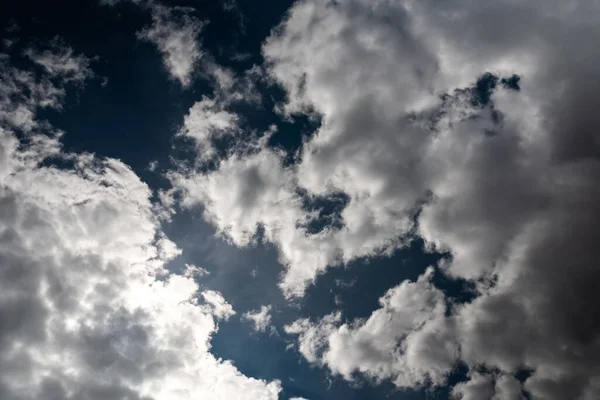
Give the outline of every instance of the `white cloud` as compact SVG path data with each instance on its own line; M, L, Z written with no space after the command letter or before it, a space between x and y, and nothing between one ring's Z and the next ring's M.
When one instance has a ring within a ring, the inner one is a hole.
M252 322L254 326L254 330L258 332L265 332L267 328L271 325L271 305L267 306L261 306L260 310L250 311L244 314L242 318Z
M46 74L36 77L33 73L12 68L8 56L0 54L0 121L24 132L29 132L36 128L43 123L35 119L36 107L60 109L66 93L61 83L63 77L60 71L55 71L53 75L59 82L52 82ZM67 79L73 78L72 71L67 71ZM82 56L77 56L75 60L87 60ZM82 65L87 65L87 61L80 61ZM82 80L89 75L81 74ZM72 61L72 66L79 61ZM70 48L67 53L72 54Z
M163 57L163 62L172 78L178 80L183 87L189 87L193 79L194 68L203 56L203 52L200 45L198 36L202 29L204 23L192 15L190 9L178 7L171 8L155 3L151 3L150 7L154 24L138 33L138 38L152 42L157 46Z
M328 338L336 329L336 325L340 323L341 319L341 312L336 312L326 316L316 323L314 323L307 318L299 319L284 327L285 332L289 334L295 334L299 336L298 351L311 363L317 363L322 364L322 354L328 343Z
M64 154L51 128L35 119L36 107L44 106L49 98L57 107L61 98L51 94L64 91L63 86L48 86L50 94L44 92L32 75L16 70L6 62L2 65L2 84L9 88L18 88L24 85L38 89L5 99L0 104L1 115L7 115L20 106L31 112L30 121L39 129L19 141L12 131L15 124L7 118L0 121L0 293L0 388L3 399L140 399L276 399L281 389L279 381L268 382L243 376L231 362L217 359L210 353L210 339L217 330L216 320L234 314L231 307L218 292L201 291L191 276L168 274L163 265L181 252L164 234L150 200L151 191L128 166L115 159L101 159L89 154ZM58 168L49 163L41 164L48 156L59 157L72 168ZM72 76L71 69L47 73ZM205 305L198 303L199 295L206 301Z
M226 206L215 200L223 198L224 194L212 192L203 182L207 180L216 181L211 187L232 187L235 182L217 183L225 175L220 171L197 178L195 185L189 179L184 186L187 203L204 202L210 220L237 244L243 244L235 234L243 230L246 236L252 236L259 224L273 234L268 238L278 245L282 262L288 267L281 285L287 295L302 295L306 286L330 265L347 262L359 257L387 254L403 244L397 238L411 226L411 211L419 199L425 196L428 188L417 179L397 179L404 172L412 169L410 158L421 141L427 139L420 128L404 123L407 134L401 139L388 133L398 129L397 124L408 109L420 109L422 101L432 95L420 93L420 82L434 73L435 58L408 38L401 38L391 25L379 24L387 10L378 10L375 16L369 11L345 14L343 8L300 2L293 9L279 36L272 36L266 43L264 49L270 72L288 91L287 112L293 112L313 109L323 117L323 124L315 138L304 145L302 163L296 167L283 170L282 157L266 149L245 159L235 156L223 162L221 168L253 169L259 163L264 162L265 166L254 169L269 171L269 178L254 182L256 192L268 193L279 192L276 200L269 202L228 201ZM297 192L298 187L308 189L310 194L327 196L338 190L350 195L350 202L342 214L345 229L324 231L310 236L302 223L315 217L303 210ZM403 78L397 71L404 69L416 71L418 66L425 76L420 80L411 75ZM393 53L382 55L388 49L394 49ZM204 187L200 196L196 187ZM363 134L368 127L370 135ZM395 70L388 69L393 63Z
M452 391L453 398L463 400L491 399L494 394L494 386L492 378L488 375L483 375L475 372L467 382L457 384Z
M56 36L46 49L42 50L34 48L30 48L25 51L25 55L35 63L41 66L52 77L59 77L67 82L76 83L82 83L94 75L90 67L90 60L83 55L74 53L73 49L69 46L60 38Z
M216 156L216 149L214 140L229 134L234 134L238 128L238 116L226 110L218 103L213 99L205 97L200 101L195 103L190 109L184 120L184 124L179 134L195 139L199 161L202 162L212 159Z
M469 381L457 383L452 391L452 398L459 400L477 400L481 399L502 400L516 400L523 399L521 385L514 377L505 375L497 376L490 374L484 374L476 372L472 372L469 377Z
M188 277L192 277L197 276L202 277L210 274L210 272L204 268L191 264L185 264L185 267L184 276Z
M451 321L445 318L445 304L442 292L434 288L429 281L432 272L431 270L414 282L405 282L398 286L389 290L380 300L381 308L377 310L365 321L357 321L341 324L340 314L332 314L315 324L303 318L285 327L287 333L299 335L299 350L309 362L325 365L334 373L342 376L348 380L353 380L355 373L359 372L377 381L392 379L398 387L417 387L429 382L439 385L444 383L446 376L453 368L458 356L458 346L452 335Z
M410 2L309 0L296 2L279 29L275 29L263 48L268 74L286 89L287 99L282 108L287 114L306 113L322 119L316 134L302 145L300 162L285 166L282 154L267 148L249 152L237 152L223 160L214 171L180 179L185 205L203 203L206 218L237 246L251 243L259 227L264 228L265 238L276 245L286 269L281 285L287 295L302 295L306 286L331 265L393 252L404 243L397 239L411 230L415 210L420 207L417 230L430 247L453 255L442 267L449 276L472 280L479 290L473 303L455 307L451 319L442 318L436 308L422 310L425 326L408 326L405 338L390 336L391 344L406 346L406 353L396 359L387 352L363 352L357 337L370 336L363 326L338 328L332 314L321 324L302 320L288 330L300 334L300 350L309 361L320 363L348 378L356 371L392 379L400 386L419 385L429 378L440 383L454 356L426 352L430 338L459 343L460 359L472 367L483 365L511 377L522 366L534 371L524 386L534 399L598 398L600 317L593 307L600 278L595 267L595 240L600 234L595 221L600 213L597 178L600 174L600 120L594 110L600 99L590 82L598 81L598 53L593 43L600 33L592 16L599 12L597 3L576 0L565 7L561 3L500 1L491 3L470 0ZM344 226L310 234L305 225L316 216L303 208L299 188L316 197L343 191L350 200L340 215ZM520 74L519 91L504 87L501 81L476 81L486 71L504 78ZM395 366L408 365L398 374Z
M223 298L222 294L216 291L212 290L207 290L201 293L204 300L210 308L212 314L217 318L226 320L230 317L236 314L231 305Z

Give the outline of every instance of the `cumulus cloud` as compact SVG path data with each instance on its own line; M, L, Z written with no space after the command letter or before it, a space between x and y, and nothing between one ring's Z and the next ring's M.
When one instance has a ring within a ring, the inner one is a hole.
M471 373L468 381L459 383L452 389L452 398L459 400L468 400L487 399L498 400L525 399L522 394L521 385L514 377L503 375L496 377L490 374L485 374L474 372Z
M23 121L6 118L0 120L0 323L0 389L3 399L14 400L47 398L58 399L222 399L227 398L276 399L280 390L279 382L268 382L243 376L231 362L218 359L210 354L210 339L218 329L217 320L233 314L232 308L217 291L201 292L191 276L170 274L163 266L181 252L163 233L158 218L154 215L150 189L128 166L115 159L102 159L90 154L66 154L60 148L59 138L46 123L38 122L35 115L37 108L49 105L59 106L64 84L42 86L31 74L15 69L5 57L1 66L2 84L9 88L29 87L36 89L4 97L0 106L3 117L21 108L30 112L29 119L37 129L18 136L14 129L23 130ZM72 68L54 70L48 66L46 75L65 77L62 82L68 82L73 75ZM46 54L44 60L62 59L64 52L57 55ZM61 167L54 165L59 158Z
M201 101L195 103L190 109L184 119L184 123L182 128L180 134L194 139L197 147L197 152L200 163L214 158L216 154L215 140L226 135L235 133L238 128L238 118L237 114L232 113L223 108L215 99L204 97Z
M280 244L280 262L291 267L281 285L287 295L301 295L305 288L328 263L336 260L339 255L334 241L340 239L332 236L328 228L317 234L308 234L308 225L317 218L318 212L306 214L303 210L303 200L297 191L297 186L294 168L283 168L283 155L276 151L265 148L264 141L255 146L250 143L250 150L241 154L235 154L219 163L218 168L209 173L173 174L171 178L177 189L184 192L182 206L190 207L201 202L204 206L204 217L218 227L218 233L238 246L247 246L255 242L257 228L261 226L266 240Z
M400 117L406 112L402 101L419 103L420 82L413 75L398 79L400 66L405 65L407 70L416 70L418 65L427 78L435 72L433 56L396 32L404 24L397 12L393 15L399 19L398 24L379 24L387 11L382 9L377 13L353 11L346 12L344 8L303 2L293 8L288 19L266 43L264 49L269 74L283 85L288 93L287 112L314 112L322 117L322 126L315 138L304 145L302 163L287 169L283 167L283 156L267 149L249 159L233 158L222 163L224 169L235 163L245 170L261 160L271 165L263 167L275 178L272 168L282 169L280 183L265 178L255 183L257 192L286 191L287 205L279 199L276 204L239 202L225 207L209 198L216 198L218 194L207 191L202 198L190 192L187 198L208 203L207 211L211 216L235 209L230 219L214 221L220 231L256 230L257 225L274 234L270 239L278 245L282 261L288 269L281 286L288 295L301 295L308 284L329 265L347 262L358 257L388 254L403 243L397 237L410 227L413 206L428 192L426 186L411 178L389 182L383 174L410 168L410 162L398 157L399 152L413 152L412 146L424 138L419 129ZM304 221L314 217L305 210L297 193L299 188L308 190L309 195L327 198L338 191L350 195L350 202L342 213L344 229L325 229L315 235L308 234ZM400 122L408 132L402 139L388 133L397 129ZM375 35L368 40L360 41L351 35ZM218 179L221 172L217 170L213 176L197 180ZM232 219L237 215L251 216L242 221ZM378 47L368 41L382 40ZM382 49L388 63L381 61ZM390 64L396 65L396 71L388 70ZM407 57L406 46L414 53ZM323 31L315 32L312 27L317 27ZM398 84L389 85L391 79Z
M178 7L167 7L153 1L150 5L153 22L151 26L144 29L138 33L138 39L150 41L155 44L162 55L165 67L173 79L177 80L184 88L189 87L193 79L194 68L203 56L203 52L198 37L205 23L190 14L193 9Z
M376 311L365 321L355 321L341 324L340 314L332 314L317 323L304 319L299 320L285 327L287 333L299 335L299 350L308 361L326 366L334 373L340 375L350 381L358 372L376 381L391 379L400 387L419 387L426 383L444 384L446 376L453 368L458 356L458 347L453 337L449 319L445 318L445 305L443 293L429 282L433 271L431 269L415 282L405 282L398 286L389 290L380 300L381 308Z
M523 386L534 399L591 399L599 396L600 357L598 313L594 307L600 279L593 252L598 236L600 156L600 120L594 109L600 98L592 83L598 81L598 53L591 39L600 36L594 17L600 10L595 2L526 2L499 1L490 3L467 0L413 2L304 0L297 2L263 46L267 73L286 90L287 98L281 108L286 115L307 114L322 122L312 138L303 144L298 164L286 165L283 154L268 148L229 155L214 170L181 180L185 204L203 203L206 218L237 246L250 244L260 226L266 239L276 245L286 269L281 285L288 295L302 295L305 287L330 266L358 258L388 254L404 244L399 238L415 230L431 249L452 254L440 267L450 277L471 280L477 288L475 301L451 307L447 317L435 307L419 307L422 325L407 316L405 337L389 336L391 343L405 349L401 356L385 350L361 323L340 326L333 313L320 322L301 320L287 330L300 336L300 351L308 358L348 378L355 372L394 380L400 387L441 382L456 356L472 368L482 365L510 377L523 368L533 371ZM340 213L340 223L314 232L306 227L316 214L305 206L306 198L326 199L341 192L349 199ZM455 390L464 398L488 387L490 396L497 396L499 378L471 373L471 381ZM460 354L427 354L429 340L441 340ZM375 321L392 306L383 304L367 321ZM399 364L406 367L403 374L396 371ZM422 276L415 286L429 281Z
M321 359L324 351L327 345L329 336L336 330L336 325L340 323L341 319L341 312L337 312L327 315L316 323L307 318L299 319L284 327L285 332L289 334L295 334L299 336L298 351L311 363L322 363Z
M267 328L271 325L271 305L267 306L261 306L260 310L250 311L243 315L243 319L247 320L252 322L254 326L254 330L258 332L265 332Z
M220 292L212 290L207 290L202 292L202 296L205 302L209 307L213 315L218 318L227 320L230 317L236 314L232 307L224 298Z

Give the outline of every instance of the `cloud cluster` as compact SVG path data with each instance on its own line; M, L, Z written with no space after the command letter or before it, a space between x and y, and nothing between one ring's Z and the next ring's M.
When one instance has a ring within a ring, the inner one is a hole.
M59 52L28 53L33 61L42 65L46 72L39 77L13 67L4 55L0 71L3 87L0 105L0 323L0 391L4 400L41 399L191 399L276 399L281 389L278 381L268 382L243 376L231 362L217 359L210 353L210 339L217 329L217 320L234 314L233 309L217 291L200 291L191 274L171 275L163 266L181 252L163 233L150 198L152 193L128 166L117 160L99 158L91 154L68 154L61 151L59 137L47 123L36 119L36 110L44 106L60 107L66 84L87 68L88 60L63 47ZM64 66L56 68L54 61Z
M524 400L525 398L522 394L521 385L513 376L502 375L495 377L489 374L483 374L475 372L471 374L469 381L460 383L455 386L452 391L452 397L457 400L475 400L480 399L503 400Z
M391 378L398 387L419 387L426 383L441 385L445 384L446 376L453 368L458 356L458 346L453 339L451 323L445 316L446 307L443 293L431 285L430 280L433 270L429 270L415 282L405 282L398 286L389 290L380 300L381 308L374 312L367 320L341 324L341 315L337 313L329 315L316 324L306 319L298 320L284 328L287 333L299 335L299 350L308 361L325 365L334 373L340 375L349 380L358 372L377 381Z
M594 84L600 80L597 64L600 56L591 39L600 37L594 17L600 10L595 2L533 2L455 0L447 1L345 1L305 0L296 2L280 26L267 39L263 48L268 74L286 90L287 98L281 109L290 116L306 113L322 122L314 136L303 144L299 163L287 165L281 152L265 147L228 156L215 169L177 181L184 190L184 204L203 204L206 218L237 246L251 243L258 230L277 247L286 270L281 286L288 295L302 295L307 284L330 266L358 258L387 254L404 244L399 238L415 229L432 250L448 252L452 257L439 267L449 276L474 281L477 297L469 304L453 304L431 285L428 272L417 281L392 288L369 319L344 324L337 313L316 322L301 319L286 329L299 335L302 355L349 379L356 371L376 379L392 379L401 387L441 383L458 359L472 368L469 382L455 387L455 395L464 398L508 398L521 389L513 377L521 369L533 371L523 386L533 399L591 399L600 396L600 317L594 306L600 281L594 250L598 237L600 156L600 119L594 110L600 99ZM306 225L320 215L305 206L305 198L326 199L343 192L349 200L340 214L341 226L327 226L314 233ZM480 366L494 373L475 373Z

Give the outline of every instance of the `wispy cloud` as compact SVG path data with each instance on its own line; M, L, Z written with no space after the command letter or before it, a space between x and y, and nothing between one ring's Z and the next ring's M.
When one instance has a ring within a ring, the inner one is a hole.
M192 15L193 9L178 7L168 7L153 2L150 7L153 23L138 33L138 39L150 41L155 44L162 55L164 65L172 78L176 80L185 88L190 86L194 77L194 70L203 55L203 51L200 44L199 35L205 23Z

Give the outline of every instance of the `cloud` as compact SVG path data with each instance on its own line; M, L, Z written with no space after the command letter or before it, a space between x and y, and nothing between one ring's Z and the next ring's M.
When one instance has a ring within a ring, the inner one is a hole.
M66 94L64 83L74 83L81 86L85 80L93 76L89 66L90 60L81 54L75 54L73 50L62 42L60 38L56 38L43 50L29 48L24 52L34 63L41 65L47 73L37 76L31 72L13 68L8 55L0 55L0 74L1 78L0 87L0 121L14 129L25 132L29 132L45 123L36 120L35 116L37 108L50 108L60 110Z
M433 271L430 270L415 282L405 282L387 292L380 300L381 308L376 311L365 321L355 321L341 324L340 314L332 314L315 324L303 318L285 327L287 333L299 335L299 350L308 361L326 366L335 374L340 375L351 381L358 372L376 381L392 379L398 387L418 387L428 383L443 385L447 374L452 370L458 357L458 346L452 334L451 321L445 318L445 310L444 295L440 290L433 287L429 281Z
M450 277L470 280L477 288L472 303L452 306L447 320L436 307L419 309L422 326L407 317L406 337L390 337L392 345L407 346L401 358L382 350L361 323L340 326L333 313L320 322L301 321L288 327L300 336L300 350L309 361L319 363L348 378L357 371L372 377L389 377L401 387L442 382L454 356L426 353L427 344L443 331L444 343L458 343L458 358L474 370L480 365L510 377L523 368L533 372L523 385L533 399L598 398L600 366L598 313L594 307L600 276L595 265L595 243L600 234L596 221L599 215L600 121L593 108L600 100L592 82L600 79L597 68L598 54L591 39L600 36L592 16L598 13L597 4L578 0L564 8L561 3L497 1L491 4L467 0L414 2L305 0L297 2L263 46L267 74L285 89L287 97L281 108L289 117L303 113L321 121L314 135L303 144L297 164L285 164L284 155L265 146L255 151L231 152L213 171L183 178L184 204L203 204L206 218L236 246L251 244L260 228L266 240L276 245L286 269L281 285L288 296L299 296L326 268L360 258L389 254L406 243L401 238L414 232L423 237L430 249L451 254L439 268ZM349 200L340 213L340 226L329 225L315 234L306 225L319 216L304 205L305 198L326 199L342 192ZM456 389L468 393L478 380L471 383ZM408 366L403 375L395 369L398 364ZM378 322L379 309L369 318Z
M327 346L328 338L336 329L336 325L340 323L341 319L341 312L336 312L326 316L316 323L307 318L301 318L284 327L285 332L289 334L295 334L299 336L298 351L311 363L324 363L321 359L323 354L324 348Z
M253 311L249 311L243 315L243 319L248 320L252 322L254 326L254 330L258 332L265 332L267 328L271 325L271 305L267 306L261 306L260 310Z
M204 55L199 42L198 37L205 23L190 14L193 9L178 7L168 7L155 3L151 3L150 7L153 22L151 26L142 30L138 34L138 39L150 41L155 44L163 57L163 64L173 79L177 80L185 88L189 87L193 79L194 68Z
M190 264L185 264L185 267L184 276L189 277L193 277L195 276L202 277L210 274L210 272L204 268L195 266L196 265Z
M216 155L216 147L214 141L226 135L234 134L238 129L238 121L239 117L235 114L228 111L213 99L204 96L201 101L195 103L184 118L184 124L179 134L195 139L197 154L200 162L204 162L213 159Z
M379 24L385 11L375 13L354 11L346 16L344 8L301 2L292 9L289 17L263 47L269 75L284 86L288 93L287 112L314 112L323 117L322 126L314 139L306 143L302 151L302 162L281 172L280 182L265 179L255 182L257 192L284 191L275 203L248 203L243 201L225 206L209 199L223 196L204 189L202 197L190 189L185 201L205 203L210 219L222 233L250 230L250 237L258 225L273 233L269 239L278 246L282 263L288 268L281 285L288 296L301 296L306 287L330 265L341 264L360 257L389 254L404 243L397 238L411 227L412 208L427 194L427 187L415 178L388 180L385 173L401 173L402 168L408 169L410 163L397 157L400 152L412 153L419 141L427 136L401 118L409 101L417 103L430 95L419 94L420 82L435 72L435 59L428 51L421 51L418 41L412 42L408 34L405 38L389 24ZM342 212L343 229L326 229L314 235L307 232L304 222L316 218L302 207L299 190L306 190L309 196L327 199L335 193L341 192L350 196L350 202ZM251 169L258 162L269 163L264 167L274 179L277 175L272 168L283 170L283 156L265 148L260 154L244 159L234 156L222 163L223 170L235 163L238 167ZM419 81L413 75L396 79L397 72L387 70L390 64L410 70L420 70L427 74ZM364 33L384 42L377 47L353 38ZM398 121L409 131L403 141L388 133L398 129ZM198 177L196 187L200 187L204 179L218 180L223 172L216 171L208 177ZM403 17L395 11L394 18L399 18L398 26L403 26ZM222 214L226 219L215 219L213 214ZM388 49L396 49L390 54L382 55ZM362 134L369 128L371 136ZM225 209L236 212L225 215ZM341 81L349 76L352 82ZM313 27L324 31L312 32ZM243 244L232 236L233 242ZM232 219L243 214L243 219ZM398 85L389 85L392 79ZM352 45L365 47L354 49ZM412 53L403 52L408 48Z
M459 383L452 389L452 398L459 400L466 400L489 399L495 400L526 399L522 395L521 385L514 377L503 375L496 377L490 374L484 374L473 372L468 381Z
M223 298L222 294L216 291L211 290L207 290L201 293L204 300L208 305L213 315L218 318L227 320L230 317L236 314L231 305Z
M280 245L280 262L290 267L281 285L287 296L301 295L306 287L326 265L337 260L338 250L334 240L341 240L331 236L327 229L317 234L309 235L307 225L316 218L317 213L306 214L303 209L302 198L297 191L295 172L292 168L283 168L283 155L278 152L264 148L264 140L256 145L251 142L246 144L250 149L219 162L218 168L208 173L173 173L170 177L176 189L183 192L183 200L181 204L185 207L191 207L199 203L204 204L204 218L217 226L219 234L238 246L247 246L255 242L257 228L262 226L264 239Z
M82 54L74 54L73 48L69 47L61 38L57 37L49 44L49 48L44 50L29 48L25 51L25 55L32 61L42 67L50 77L59 77L66 82L82 84L87 79L92 77L93 73L90 67L90 60Z
M22 121L0 120L0 285L0 388L4 399L155 399L222 398L276 399L281 389L279 381L268 382L243 376L231 362L215 358L210 352L210 339L218 329L217 320L233 314L232 308L217 291L201 291L191 276L170 274L163 266L181 252L163 233L151 200L151 190L128 166L115 159L102 159L90 154L62 153L58 136L50 126L37 120L35 114L38 108L49 105L59 108L64 86L73 75L73 68L47 70L46 74L60 78L55 85L40 85L48 76L35 80L33 75L16 69L4 58L2 66L2 84L9 88L29 87L36 90L16 92L14 96L6 96L0 104L1 115L9 115L20 107L30 112L29 121L38 128L18 137L14 131L23 127ZM60 59L64 53L46 55L48 59ZM54 166L57 159L62 167Z

